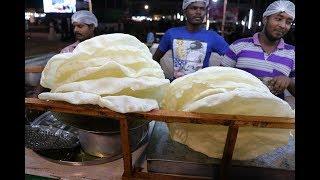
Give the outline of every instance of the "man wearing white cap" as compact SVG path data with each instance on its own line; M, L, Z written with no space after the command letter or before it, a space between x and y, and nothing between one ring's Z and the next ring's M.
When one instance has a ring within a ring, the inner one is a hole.
M97 29L98 23L97 19L94 14L89 11L85 10L80 10L82 11L78 11L72 15L71 20L73 27L74 25L74 30L75 36L77 41L61 50L61 53L72 52L76 47L79 43L83 41L91 38L95 36L94 33L96 27Z
M174 79L196 71L209 66L209 59L212 52L215 52L221 55L223 55L229 44L219 35L215 32L211 30L209 31L204 28L203 23L209 4L209 0L184 0L182 8L184 15L186 18L186 26L172 28L166 31L160 42L159 46L153 56L153 59L160 63L160 60L168 50L172 49L173 63L173 73Z
M278 0L269 5L263 15L263 22L264 26L262 31L257 33L252 37L248 38L244 38L236 41L230 45L224 57L220 63L224 66L235 67L246 71L263 80L272 92L280 98L284 99L284 90L288 89L291 94L295 96L295 47L284 42L283 37L287 34L290 29L295 17L295 6L292 2L285 0Z
M91 38L95 36L94 31L97 26L98 26L98 22L97 19L94 14L89 11L85 10L80 10L73 14L71 18L72 23L74 27L74 31L75 35L77 41L74 43L64 48L59 52L62 53L68 53L73 51L79 43L83 41ZM44 91L45 89L39 84L34 90L32 97L37 97L40 93Z

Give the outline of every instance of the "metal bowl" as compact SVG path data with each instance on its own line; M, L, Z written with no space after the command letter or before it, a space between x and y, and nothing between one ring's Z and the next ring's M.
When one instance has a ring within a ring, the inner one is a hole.
M122 153L122 149L120 132L118 133L109 134L99 133L93 133L85 131L80 130L79 133L79 139L82 149L87 153L94 156L101 157L110 157L121 154ZM137 128L129 130L129 137L130 145L131 149L136 149L138 145L141 141L145 139L148 133L148 123L146 123Z
M122 153L121 139L120 130L120 124L118 120L109 119L105 118L89 116L79 115L64 113L56 112L52 112L55 118L63 122L68 125L79 129L78 135L81 146L84 151L89 154L94 156L101 157L111 157L119 155ZM135 119L137 120L131 120L128 122L129 130L129 135L130 147L135 150L148 135L149 123L150 121Z
M31 57L26 58L25 61L25 67L34 66L45 66L48 60L53 57L57 53L46 53L48 54L43 54ZM40 80L41 76L41 73L25 73L25 85L30 86L35 86L39 85Z
M35 86L39 85L41 77L41 73L25 73L25 84L29 86Z

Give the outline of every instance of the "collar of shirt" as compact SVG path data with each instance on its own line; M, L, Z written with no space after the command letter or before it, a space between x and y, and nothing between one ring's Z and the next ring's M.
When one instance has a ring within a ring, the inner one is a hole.
M75 48L75 47L81 42L77 41L76 42L70 45L70 46Z
M259 32L257 34L256 32L253 36L253 43L258 46L261 46L261 42L260 44L258 36ZM277 49L284 49L284 45L285 45L283 38L281 38L280 41L277 46Z

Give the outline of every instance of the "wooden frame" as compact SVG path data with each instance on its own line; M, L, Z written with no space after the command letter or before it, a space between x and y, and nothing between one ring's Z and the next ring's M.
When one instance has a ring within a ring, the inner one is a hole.
M45 66L28 66L26 67L25 68L25 73L41 73L43 71L44 67Z
M176 112L164 110L155 110L143 113L128 113L124 114L115 112L108 109L92 105L75 105L64 102L40 100L36 98L25 98L25 104L27 108L41 110L50 110L60 112L104 117L119 120L120 122L120 129L123 153L124 167L123 179L196 179L191 177L176 175L169 175L158 173L142 172L137 168L132 166L132 160L131 151L129 143L128 120L135 118L160 121L169 123L173 122L203 124L211 124L229 126L227 136L220 168L220 179L227 179L228 172L231 165L232 157L237 137L239 127L244 126L274 128L295 129L295 120L292 118L256 116L230 115L216 114L196 113L184 112ZM24 68L26 73L41 73L45 67L41 66L32 66Z
M244 126L274 128L295 129L295 120L292 118L272 117L256 116L230 115L216 114L181 112L162 110L153 110L149 112L139 113L128 113L124 114L115 112L108 109L92 105L74 105L69 103L58 101L50 101L40 100L36 98L25 98L25 102L26 108L41 110L48 110L60 112L104 117L119 120L120 122L120 128L122 144L124 167L123 179L196 179L186 176L170 175L158 173L142 172L137 168L132 166L132 157L129 143L128 122L133 118L139 118L147 120L152 120L161 121L169 123L173 122L203 124L212 124L229 126L226 142L220 167L220 179L227 179L228 175L228 171L231 166L231 162L239 127Z

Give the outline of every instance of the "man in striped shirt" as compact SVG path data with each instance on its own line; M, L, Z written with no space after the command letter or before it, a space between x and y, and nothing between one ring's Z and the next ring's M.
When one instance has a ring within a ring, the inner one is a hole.
M262 31L255 34L249 38L244 38L236 41L230 45L224 57L221 61L221 65L238 68L246 71L263 80L268 79L266 83L272 93L283 99L284 99L284 90L288 89L291 94L295 96L295 47L291 45L286 44L282 38L290 29L295 16L295 6L291 1L276 1L269 5L263 15L263 22L264 26Z

